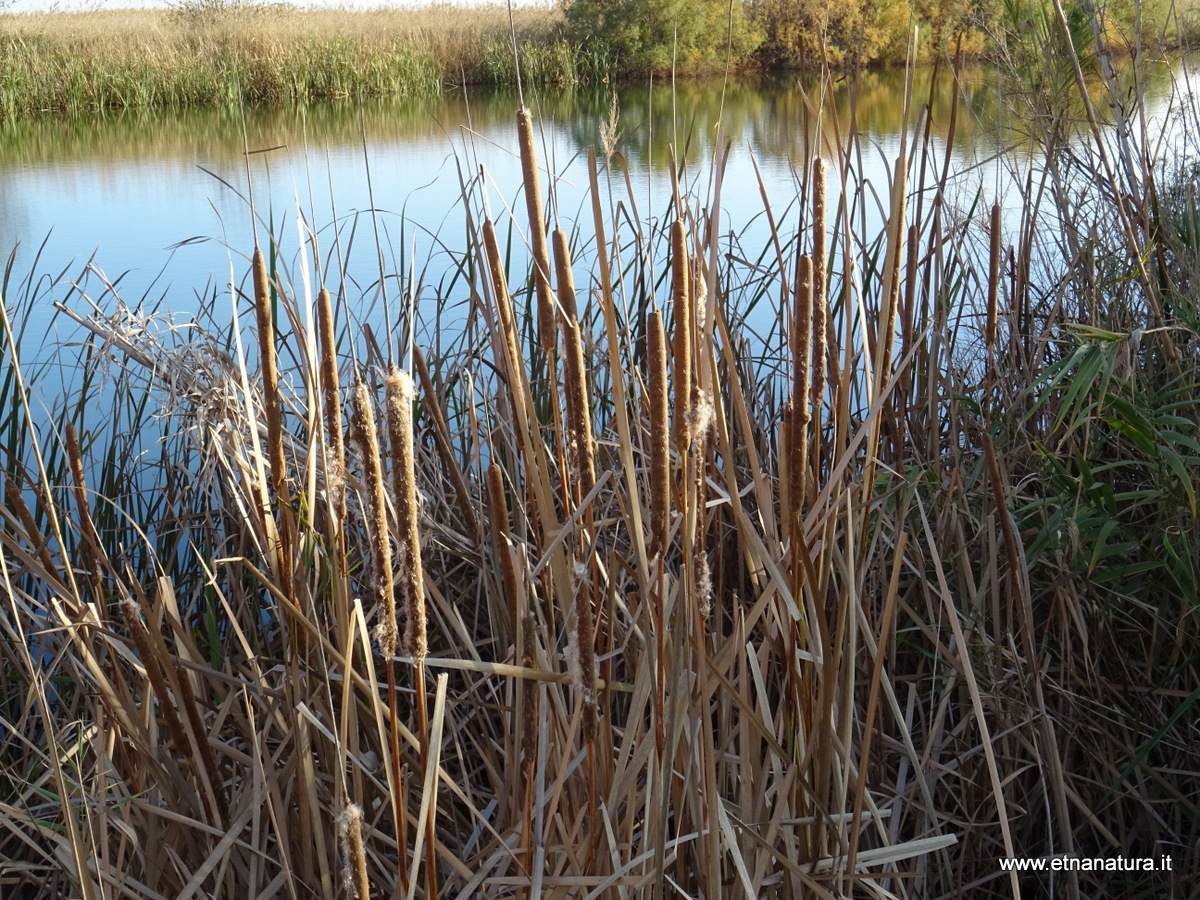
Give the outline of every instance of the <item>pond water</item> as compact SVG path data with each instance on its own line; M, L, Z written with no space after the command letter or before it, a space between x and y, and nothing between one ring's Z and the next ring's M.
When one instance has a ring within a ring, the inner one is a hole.
M466 244L466 211L477 217L486 205L503 235L515 223L514 247L525 229L516 149L515 90L473 88L433 98L334 102L286 108L129 112L68 120L51 116L0 123L0 247L20 245L15 271L26 271L44 240L38 271L81 273L88 259L99 272L86 278L86 294L107 307L106 278L130 305L141 300L182 314L244 282L255 229L264 245L273 234L282 263L294 267L301 254L297 210L316 228L323 268L364 318L379 304L379 274L404 283L415 272L422 304L457 289L452 274ZM576 221L590 234L591 209L585 205L587 146L601 147L606 124L615 130L612 177L630 217L651 227L669 216L669 146L675 145L686 162L684 189L707 197L717 125L731 146L722 199L722 229L744 235L746 246L766 246L763 192L785 239L796 232L797 170L819 145L827 158L853 121L863 137L861 158L850 159L851 177L886 204L890 169L903 133L904 73L874 72L833 84L819 138L813 113L819 88L796 77L651 83L528 92L525 99L539 123L541 166L554 176L549 203L569 232ZM918 72L908 124L910 148L920 105L930 98L932 145L943 149L953 96L961 96L950 167L963 198L1002 195L1011 169L1021 170L1022 140L994 75L972 69L954 80L944 70L931 88L931 71ZM62 324L43 308L31 334L51 333ZM1169 96L1169 78L1151 102L1160 111ZM1007 147L1004 171L993 161L1000 146ZM485 184L463 191L483 168ZM378 228L385 250L381 263L374 235ZM247 199L252 186L257 225Z

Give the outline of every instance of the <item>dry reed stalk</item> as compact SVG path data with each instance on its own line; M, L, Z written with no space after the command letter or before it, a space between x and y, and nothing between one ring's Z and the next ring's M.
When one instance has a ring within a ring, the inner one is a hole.
M886 268L884 274L883 299L885 306L882 312L877 341L876 397L889 382L899 300L900 278L903 255L903 240L907 232L904 223L906 214L907 168L904 154L895 160L893 192L887 234Z
M686 234L682 219L677 219L671 224L670 235L672 274L672 306L674 318L673 346L674 432L677 450L681 455L686 453L690 442L690 414L694 390L692 369L693 349L693 312L689 288L690 270L686 242Z
M131 599L127 598L120 603L121 611L138 656L141 660L153 693L156 699L171 742L179 759L191 759L193 755L161 668L157 655L151 645L150 633L142 618L141 608Z
M919 278L920 260L919 227L914 224L909 226L907 242L907 253L905 287L905 294L901 327L901 346L907 351L913 347L915 333L917 289ZM910 426L909 407L914 391L914 378L906 378L898 387L900 394L898 400L897 432L896 439L899 446L904 446L909 440Z
M494 461L489 467L486 475L488 504L490 512L490 523L494 531L500 566L501 580L505 603L505 611L508 617L507 626L511 634L518 640L516 658L520 659L521 649L519 641L521 617L525 614L520 601L518 578L509 543L511 535L508 508L504 490L503 469Z
M478 544L482 545L483 539L479 523L474 511L473 501L460 468L455 459L449 428L423 352L415 345L412 349L414 363L426 400L426 410L432 420L434 441L443 465L443 469L450 478L459 504L459 509L470 532Z
M348 898L352 900L370 900L370 884L368 876L366 856L362 833L362 825L363 813L361 807L348 802L337 820L338 833L342 843L343 855L343 879Z
M530 876L534 875L535 864L533 807L536 791L535 777L539 752L538 734L540 718L540 689L537 684L526 679L523 683L525 700L521 723L520 740L521 755L520 766L523 787L522 808L523 816L521 838L522 862L525 873ZM535 616L531 613L525 616L520 623L524 652L521 662L526 669L537 668L537 628Z
M42 529L37 524L15 480L5 479L5 486L6 499L17 514L27 539L43 567L48 578L57 568L49 551L49 540L45 538L38 540L42 535Z
M69 468L74 485L72 492L77 506L83 555L92 589L95 613L102 623L105 618L105 609L101 557L103 553L87 500L87 488L80 444L77 433L72 423L67 422L64 431L65 449Z
M669 410L666 339L661 311L655 309L649 314L647 333L651 459L650 476L651 508L650 525L650 555L666 554L669 538L671 493L670 486Z
M595 650L595 629L594 606L591 574L586 563L576 561L572 575L572 585L574 597L575 627L569 637L567 661L583 703L583 738L589 749L593 746L598 726L598 701L596 690L598 673Z
M166 723L168 733L180 758L192 761L192 768L204 789L200 798L209 822L214 827L223 828L229 819L227 801L220 787L219 772L206 729L200 717L196 700L186 673L182 671L178 658L171 654L160 632L149 629L142 619L142 607L127 597L120 603L124 618ZM136 585L139 598L144 605L146 600L140 585ZM186 717L192 740L185 731L182 716Z
M542 348L548 355L554 350L556 334L554 300L550 285L550 261L545 223L542 212L543 204L531 112L526 107L517 112L518 136L526 203L530 227L531 249L535 272L535 286L537 297L539 340Z
M793 462L795 434L795 406L793 397L789 395L782 405L777 430L779 502L783 530L782 536L784 540L791 527L790 523L795 519L801 504L795 493L795 479L793 475Z
M317 295L321 388L323 396L327 452L326 488L331 500L335 516L339 523L345 519L345 492L343 488L345 456L334 314L332 300L328 288L322 287Z
M495 299L497 315L501 333L502 351L505 358L503 365L514 405L519 402L518 368L523 363L504 265L493 223L490 219L485 219L482 228L486 261Z
M381 459L371 393L366 384L359 378L352 393L351 424L351 439L358 447L362 468L362 479L365 492L364 507L371 568L369 586L375 605L377 623L375 632L381 654L386 660L395 655L397 642L394 578Z
M575 289L566 233L556 228L553 239L558 286L559 301L564 313L562 320L564 368L563 372L567 411L567 442L576 495L574 501L576 505L590 492L596 481L591 416L587 385L587 371L581 337L581 329L576 313Z
M812 417L810 402L812 375L810 361L813 339L813 258L801 253L797 261L794 291L793 335L793 377L792 394L793 410L789 446L790 457L788 467L790 484L789 489L793 504L793 519L801 514L808 499L809 481L807 470L808 444L808 432Z

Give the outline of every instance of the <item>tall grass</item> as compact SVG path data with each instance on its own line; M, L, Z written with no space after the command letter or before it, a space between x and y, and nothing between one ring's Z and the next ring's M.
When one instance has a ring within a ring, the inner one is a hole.
M510 20L503 5L459 9L446 5L419 10L294 10L284 5L198 4L167 10L134 10L16 15L0 17L0 113L6 115L42 111L80 112L108 109L203 106L345 97L433 95L464 81L507 82L512 75ZM562 14L554 9L519 7L511 24L519 43L525 80L531 83L578 83L608 75L604 57L571 44L564 38Z
M762 200L774 230L768 248L744 248L720 226L724 141L716 140L707 195L679 194L662 221L613 216L628 182L590 155L591 222L565 222L534 200L517 222L491 219L484 178L464 186L470 238L461 263L471 297L458 319L425 323L443 334L437 358L409 345L412 322L387 341L356 322L348 284L317 284L247 256L253 287L182 329L124 307L88 308L75 279L4 276L3 453L0 775L0 887L45 896L773 897L1152 896L1179 894L1196 868L1197 516L1195 229L1195 193L1158 184L1134 116L1058 141L1018 181L1049 186L1022 199L1018 223L949 206L946 150L918 127L902 142L884 201L855 186L852 163L868 147L849 121L825 121L822 158L800 163L800 192L785 212ZM50 301L89 333L67 393L47 396L20 325L22 309ZM1026 880L999 870L1002 856L1173 857L1174 872L1072 873ZM533 272L506 271L497 229L538 235ZM520 110L526 197L537 198L536 128ZM752 344L747 309L772 307L771 332ZM1110 231L1077 227L1081 209L1122 224ZM878 203L884 234L867 233L867 204Z

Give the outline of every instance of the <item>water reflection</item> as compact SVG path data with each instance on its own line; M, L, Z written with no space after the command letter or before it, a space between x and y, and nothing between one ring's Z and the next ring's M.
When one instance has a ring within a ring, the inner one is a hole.
M733 80L727 85L712 79L623 85L616 89L625 157L639 165L667 166L667 143L674 138L681 147L690 136L694 152L700 153L719 121L726 136L768 157L798 157L810 151L816 121L812 113L822 97L816 80L777 76ZM86 160L97 168L146 159L225 163L241 161L243 114L234 107L171 110L128 109L95 116L17 118L0 121L0 166L4 169ZM334 100L302 106L249 108L244 116L251 148L286 145L294 150L306 145L342 147L361 144L364 132L368 142L448 139L468 127L484 135L510 128L518 101L511 88L474 88L437 97L376 99L367 101ZM853 120L863 134L881 138L899 132L903 107L904 73L884 70L837 80L826 99L826 125L836 117L844 131ZM932 98L934 129L945 128L954 92L962 89L973 114L962 118L959 137L969 141L993 129L999 113L995 79L980 68L958 74L958 84L943 71L931 90L932 70L921 70L914 80L914 108ZM613 91L601 86L529 92L526 102L545 120L565 130L579 147L600 143L600 125L608 119Z
M354 229L364 263L354 276L360 286L378 280L379 266L360 218L374 204L393 252L385 261L385 274L398 279L415 253L423 261L439 244L447 249L425 270L434 284L453 269L452 254L466 247L461 185L486 166L489 207L503 220L505 206L519 203L514 113L519 101L510 88L472 89L439 97L327 102L298 107L195 109L166 112L132 110L88 118L49 117L0 121L0 238L32 247L52 233L45 262L56 269L95 250L98 263L114 277L123 273L127 296L165 297L170 305L187 308L188 298L221 286L242 277L251 242L251 217L244 199L248 170L254 179L260 231L280 233L285 260L297 259L299 242L293 221L297 198L330 253L337 238ZM559 176L554 199L568 215L582 208L587 145L602 145L606 126L616 138L614 164L625 167L640 198L650 196L653 214L666 215L668 147L674 144L701 192L719 130L732 147L725 194L727 227L739 231L763 212L751 151L777 214L796 196L796 171L819 147L827 155L856 128L870 159L854 160L854 179L883 197L901 128L927 122L935 147L944 148L956 96L958 103L951 169L966 172L1002 144L1021 146L1036 129L1021 121L995 72L924 69L915 74L907 124L903 120L905 75L902 71L869 72L835 81L823 93L817 80L785 77L667 82L528 92L525 99L539 117L544 167ZM1170 88L1171 79L1162 79L1151 105Z

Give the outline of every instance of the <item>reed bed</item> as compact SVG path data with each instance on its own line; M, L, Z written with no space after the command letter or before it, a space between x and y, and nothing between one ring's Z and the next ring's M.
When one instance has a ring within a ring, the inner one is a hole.
M512 24L504 5L460 8L444 5L427 9L299 10L282 5L184 3L171 10L132 10L4 15L0 38L0 113L7 115L44 111L76 113L110 109L204 106L370 96L429 96L465 82L506 82L512 77L512 43L515 36L523 58L527 82L556 83L594 80L608 73L605 59L565 38L563 16L557 9L525 6L515 9Z
M89 309L68 282L5 274L3 463L0 748L0 882L6 896L159 897L1137 897L1194 893L1197 858L1196 601L1196 315L1184 239L1145 227L1152 209L1127 190L1098 193L1117 220L1135 223L1113 250L1098 232L1075 244L1062 228L1080 198L1062 190L1049 211L1028 197L1014 234L1000 238L1000 220L949 207L945 187L904 173L945 170L942 150L916 128L895 162L881 237L859 230L869 196L848 177L862 141L847 123L827 123L826 160L803 162L799 195L785 213L763 198L775 235L760 255L733 244L719 226L723 141L716 139L709 194L686 194L647 227L610 216L625 183L591 154L592 222L561 222L533 202L520 223L490 219L484 179L464 187L472 243L462 258L471 300L430 359L406 316L392 335L363 335L345 288L326 273L314 293L281 271L234 298L235 319L211 309L197 328L172 328L127 308ZM22 360L21 304L52 301L90 333L72 391L55 401ZM1020 876L1000 871L1000 857L1172 857L1173 871ZM496 229L541 234L532 272L506 272ZM539 196L530 115L519 111L527 197ZM773 308L770 332L751 345L747 307Z

